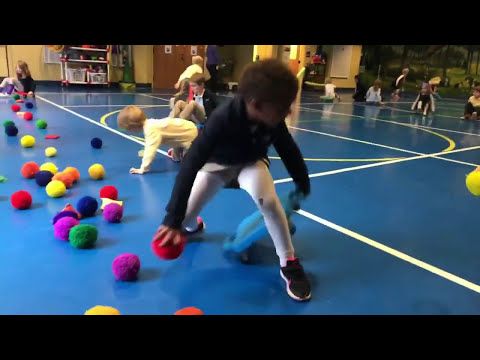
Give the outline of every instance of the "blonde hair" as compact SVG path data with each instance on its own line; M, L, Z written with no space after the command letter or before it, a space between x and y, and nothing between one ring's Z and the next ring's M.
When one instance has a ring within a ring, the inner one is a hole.
M203 58L200 56L193 56L192 59L192 64L202 65L203 63Z
M19 60L17 63L18 68L22 71L22 74L24 74L26 78L27 77L31 76L31 74L28 65L25 61Z
M326 78L325 81L326 84L331 84L332 82L331 78Z
M375 86L381 87L382 83L381 80L377 79L374 81L374 86L377 85Z
M182 79L179 86L179 90L175 95L174 93L174 97L177 97L189 93L189 79Z
M134 105L130 105L121 110L117 118L117 122L119 127L120 128L128 130L133 130L142 128L146 120L146 116L142 109Z

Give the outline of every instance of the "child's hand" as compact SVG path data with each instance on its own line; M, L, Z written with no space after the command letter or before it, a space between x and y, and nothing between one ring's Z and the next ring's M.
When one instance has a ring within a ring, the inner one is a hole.
M141 169L131 168L129 172L131 173L129 174L144 174L144 170Z
M162 237L163 239L158 246L162 247L172 245L177 245L182 242L182 234L180 230L161 225L154 236L153 241L160 240Z

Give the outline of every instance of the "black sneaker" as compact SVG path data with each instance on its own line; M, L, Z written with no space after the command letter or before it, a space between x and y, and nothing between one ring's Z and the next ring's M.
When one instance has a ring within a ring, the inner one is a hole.
M197 225L198 225L196 229L192 231L188 230L184 228L183 231L184 234L188 236L189 235L193 235L204 231L206 227L204 222L202 218L198 216L197 219Z
M288 260L286 266L281 268L280 273L281 277L285 280L286 284L286 289L289 296L295 300L300 301L308 301L311 297L311 290L309 281L300 262L298 258L294 260Z

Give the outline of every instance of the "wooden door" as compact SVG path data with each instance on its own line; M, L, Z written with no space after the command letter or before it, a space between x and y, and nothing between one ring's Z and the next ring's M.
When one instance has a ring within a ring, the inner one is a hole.
M191 65L192 51L196 49L197 55L201 56L205 59L205 45L155 45L154 50L153 88L157 89L165 89L172 90L180 75L187 67Z

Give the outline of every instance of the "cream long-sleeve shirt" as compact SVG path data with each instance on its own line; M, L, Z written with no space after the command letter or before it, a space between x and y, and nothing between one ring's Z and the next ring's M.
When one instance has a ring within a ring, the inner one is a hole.
M166 145L172 147L181 147L188 149L193 141L198 136L198 131L196 125L190 121L178 118L165 118L161 119L147 119L143 128L145 140L145 146L141 168L145 172L149 171L151 164L156 156L157 150L161 145Z
M200 65L196 64L191 64L193 65L188 66L185 70L179 77L178 82L180 83L182 80L191 78L193 74L198 73L202 74L203 73L203 69Z

